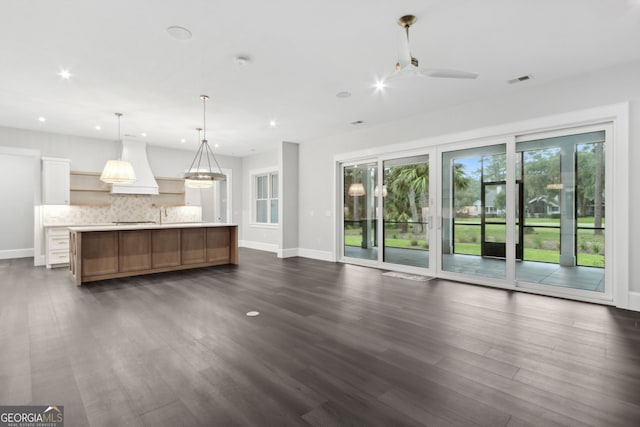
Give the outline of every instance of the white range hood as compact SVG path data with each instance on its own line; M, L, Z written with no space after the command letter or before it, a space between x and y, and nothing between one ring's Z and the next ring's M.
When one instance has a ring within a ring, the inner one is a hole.
M143 194L154 195L158 194L158 186L148 161L146 153L146 143L141 141L122 140L122 150L121 159L131 162L136 175L137 181L133 183L112 184L111 194Z

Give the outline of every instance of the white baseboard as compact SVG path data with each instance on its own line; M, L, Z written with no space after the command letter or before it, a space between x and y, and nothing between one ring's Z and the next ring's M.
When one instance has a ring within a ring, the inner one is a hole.
M26 249L3 250L0 250L0 259L9 259L20 258L33 257L34 252L33 248L28 248Z
M628 309L631 310L636 311L640 311L640 292L635 292L631 291L629 292Z
M260 242L249 241L243 240L239 240L238 245L242 247L259 250L276 253L278 252L279 248L277 244L271 244Z
M41 266L45 265L46 261L46 257L43 255L36 255L38 256L34 256L34 266Z
M332 252L324 251L309 249L301 248L297 248L297 256L314 259L320 260L324 261L335 262Z
M277 256L280 258L284 258L297 257L298 255L298 248L290 248L288 249L279 249L277 252Z
M279 249L278 245L252 241L240 240L239 243L239 247L242 247L259 250L276 253L279 258L301 257L331 262L335 262L332 252L309 249L299 248Z

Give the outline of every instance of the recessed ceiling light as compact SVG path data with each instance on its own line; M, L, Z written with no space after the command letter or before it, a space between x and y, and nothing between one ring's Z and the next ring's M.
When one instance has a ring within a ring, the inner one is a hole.
M269 123L269 126L273 128L276 127L277 124L275 120L271 120Z
M142 132L141 135L141 136L146 137L147 135L147 133L146 132Z
M69 70L65 69L61 69L58 74L61 78L65 80L69 80L71 76L71 74Z
M260 313L257 311L250 311L246 313L246 316L250 317L254 317L259 315Z
M101 130L101 126L100 125L96 125L95 128L97 130Z
M166 29L166 30L168 34L172 37L177 40L186 40L191 39L192 35L191 31L183 27L177 26L171 26Z
M347 98L351 97L351 93L347 91L340 91L342 92L338 92L336 95L337 98Z
M361 120L357 120L352 122L351 121L351 125L359 125L364 123L365 122Z
M215 143L217 144L214 144L214 148L219 148L219 144Z
M179 141L182 143L186 143L186 139L184 138L183 138Z
M375 87L377 91L381 91L385 89L386 88L386 84L385 84L384 80L379 80L375 82Z
M234 59L235 64L239 66L244 66L248 64L251 61L249 57L244 55L238 55L240 56L236 56Z
M46 120L46 118L41 116L37 119L41 122L45 122Z

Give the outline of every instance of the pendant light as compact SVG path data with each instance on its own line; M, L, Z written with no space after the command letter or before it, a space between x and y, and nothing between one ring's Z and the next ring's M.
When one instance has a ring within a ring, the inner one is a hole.
M348 195L354 197L360 197L365 195L366 194L365 189L363 183L357 182L352 182L349 187L348 190ZM358 166L356 165L354 168L353 177L353 181L357 181Z
M203 138L190 167L184 175L186 186L192 188L207 188L212 187L214 181L226 181L226 175L224 175L216 158L209 146L206 136L206 101L209 97L206 95L199 96L203 101ZM220 172L214 172L212 168L212 163L211 158L217 167Z
M348 195L351 196L356 197L363 196L366 194L363 183L352 183L349 188L348 191Z
M117 160L108 160L103 169L100 180L106 183L116 184L125 183L134 183L137 179L132 165L129 161L121 160L120 158ZM114 113L118 118L118 142L122 143L120 135L120 119L123 113Z

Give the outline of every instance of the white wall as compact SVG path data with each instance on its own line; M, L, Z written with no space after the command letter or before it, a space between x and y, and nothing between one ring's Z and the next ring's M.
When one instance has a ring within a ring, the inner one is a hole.
M0 152L0 180L2 191L3 206L0 210L0 259L26 257L33 256L34 242L34 198L39 194L39 157L30 155L4 154ZM16 224L22 225L16 228Z
M280 170L279 183L280 191L279 195L280 201L280 220L283 225L281 228L281 241L279 257L297 256L299 239L298 232L298 217L299 213L298 198L299 191L298 182L299 177L298 160L298 156L299 144L288 142L282 142L280 153Z
M630 105L630 139L631 183L640 183L640 168L632 166L640 160L640 145L635 143L640 137L640 62L543 85L537 85L535 80L513 86L512 92L508 95L421 114L401 120L312 141L300 145L299 155L300 181L299 207L299 248L320 254L333 252L334 218L318 214L332 210L333 176L334 155L359 150L477 129L540 117L629 101ZM631 260L640 258L640 222L634 220L635 216L631 214L629 256ZM640 185L631 185L629 197L630 212L640 212ZM640 264L632 263L630 273L631 280L640 277ZM630 284L631 290L640 291L640 279Z
M240 244L249 247L276 252L280 245L280 235L279 226L263 225L258 225L252 224L252 172L262 170L268 168L273 171L279 171L279 150L275 149L270 151L242 158L242 189L241 193L242 203L242 225L240 229Z

